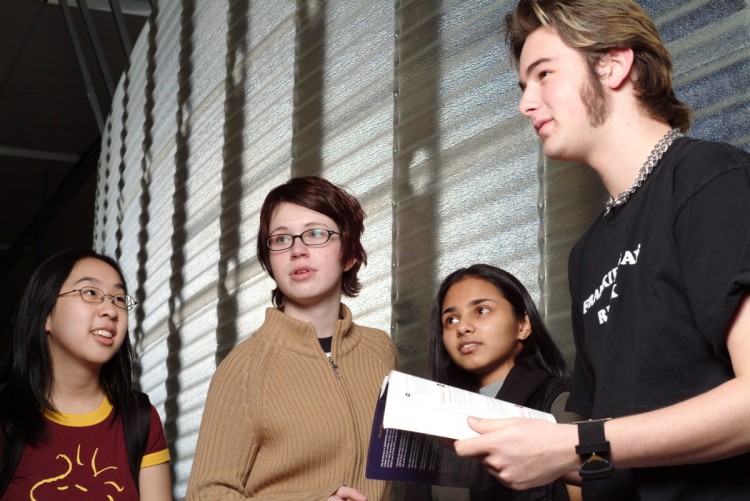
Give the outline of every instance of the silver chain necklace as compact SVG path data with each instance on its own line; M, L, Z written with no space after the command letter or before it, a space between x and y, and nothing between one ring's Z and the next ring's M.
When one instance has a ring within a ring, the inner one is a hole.
M673 128L657 143L640 169L636 178L631 186L627 190L622 192L615 198L610 198L605 204L605 209L604 216L606 217L613 208L624 205L649 176L658 162L675 139L685 136L678 128Z

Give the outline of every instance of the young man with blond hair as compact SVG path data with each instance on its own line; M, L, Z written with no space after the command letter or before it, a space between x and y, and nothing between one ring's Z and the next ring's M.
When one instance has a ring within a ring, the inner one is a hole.
M568 409L591 419L579 424L552 424L535 420L469 420L481 436L456 442L457 453L480 458L492 474L511 488L524 489L564 476L575 483L583 479L584 499L618 500L711 499L750 499L750 194L750 154L726 144L695 140L684 136L690 124L690 109L677 99L672 88L672 62L653 21L634 0L522 0L506 20L506 37L523 92L519 109L532 123L548 157L587 164L600 176L610 196L602 212L571 252L569 274L577 355Z

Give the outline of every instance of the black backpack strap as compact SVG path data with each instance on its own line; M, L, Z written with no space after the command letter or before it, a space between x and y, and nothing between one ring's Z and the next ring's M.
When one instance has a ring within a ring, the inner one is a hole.
M497 394L496 398L546 412L550 412L554 400L562 393L570 390L570 383L563 379L553 376L541 369L523 364L519 364L513 367L507 376L505 382Z
M505 381L496 396L496 398L512 403L541 410L546 410L541 407L539 407L532 397L538 393L540 389L544 388L546 381L552 377L547 372L535 367L523 364L520 364L513 367L506 377Z
M20 461L24 447L24 443L19 440L14 440L9 437L4 430L0 434L2 441L2 447L0 450L0 499L3 496Z
M122 410L122 419L126 445L131 471L137 489L139 489L139 475L142 459L145 454L147 446L150 427L151 413L151 405L148 396L144 393L132 389L129 395Z

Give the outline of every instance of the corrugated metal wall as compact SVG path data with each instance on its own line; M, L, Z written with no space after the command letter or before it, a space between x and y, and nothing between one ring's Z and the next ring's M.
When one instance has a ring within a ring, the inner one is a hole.
M130 69L121 80L105 132L99 170L95 246L119 259L140 306L131 314L131 331L140 354L139 380L161 412L173 456L176 498L183 498L206 393L216 364L259 325L273 286L256 261L254 245L260 204L268 190L294 175L319 174L357 194L367 213L365 240L370 265L361 272L363 290L359 298L348 301L358 322L387 330L398 343L402 369L420 374L424 367L424 328L430 301L440 279L457 267L486 261L509 269L527 284L566 354L572 358L565 265L569 248L600 207L604 192L587 168L545 161L530 126L517 113L517 77L508 64L502 38L502 19L513 1L339 0L274 2L166 0L154 2L154 11L134 49ZM697 109L693 136L725 140L749 150L750 8L743 0L701 1L643 1L657 21L675 58L678 94Z

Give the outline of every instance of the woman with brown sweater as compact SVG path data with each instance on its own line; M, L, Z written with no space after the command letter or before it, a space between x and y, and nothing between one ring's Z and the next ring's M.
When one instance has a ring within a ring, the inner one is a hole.
M356 199L340 188L319 177L295 178L269 192L262 207L258 240L258 259L277 284L272 296L274 307L266 309L265 323L250 338L238 345L218 367L210 386L187 493L188 500L266 499L271 500L389 500L391 487L385 482L365 479L364 472L373 411L383 377L396 366L396 351L386 332L354 324L350 310L340 302L341 295L356 296L360 289L357 272L366 261L366 254L360 241L365 213Z

